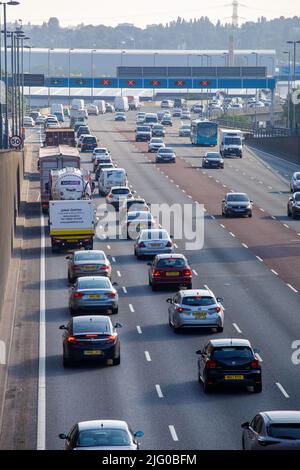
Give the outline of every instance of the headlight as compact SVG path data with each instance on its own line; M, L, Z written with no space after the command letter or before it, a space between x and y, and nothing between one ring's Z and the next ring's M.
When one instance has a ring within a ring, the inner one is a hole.
M249 209L253 208L252 207L251 204L248 204L246 208Z

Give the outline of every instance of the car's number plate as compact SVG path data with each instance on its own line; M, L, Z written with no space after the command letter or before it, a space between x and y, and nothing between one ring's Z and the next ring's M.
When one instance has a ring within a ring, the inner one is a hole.
M157 243L153 243L155 244L151 244L151 247L161 247L161 244Z
M95 270L95 266L86 266L85 265L84 270L88 271Z
M102 297L103 296L99 295L90 294L89 297L91 299L101 299Z
M203 311L205 312L201 312L202 311L198 312L194 312L194 314L196 318L197 319L201 320L206 319L207 315L207 312Z
M225 380L244 380L244 375L226 375L225 378Z
M181 274L178 272L166 272L166 276L169 277L177 277Z
M86 350L85 352L84 350L84 355L87 356L98 356L102 355L102 351L100 350Z

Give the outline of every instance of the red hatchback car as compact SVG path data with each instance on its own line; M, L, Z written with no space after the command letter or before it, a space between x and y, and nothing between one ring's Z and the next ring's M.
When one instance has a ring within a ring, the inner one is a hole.
M185 287L188 289L192 289L192 271L185 256L181 254L162 254L155 257L152 263L148 263L149 267L149 284L154 292L158 287L168 285L168 286L172 285L178 287Z

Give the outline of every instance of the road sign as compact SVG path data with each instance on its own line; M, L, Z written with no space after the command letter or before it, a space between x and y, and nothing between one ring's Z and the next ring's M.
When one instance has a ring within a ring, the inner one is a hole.
M17 135L13 135L9 140L10 147L14 148L18 148L22 146L22 144L23 140L21 136Z

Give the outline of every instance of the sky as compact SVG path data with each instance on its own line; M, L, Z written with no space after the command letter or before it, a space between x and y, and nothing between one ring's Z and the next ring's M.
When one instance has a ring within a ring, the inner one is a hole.
M144 0L86 0L82 1L76 0L19 0L20 6L7 6L8 20L22 19L24 23L41 24L53 16L58 18L62 26L77 25L81 23L88 24L103 24L109 26L115 26L120 23L130 23L143 28L148 24L165 23L175 19L179 16L186 19L207 16L215 23L219 18L221 22L228 21L232 14L232 0ZM269 18L284 16L288 17L295 16L300 16L299 0L285 0L284 2L276 0L243 0L239 10L240 22L249 21L254 21L261 16Z

